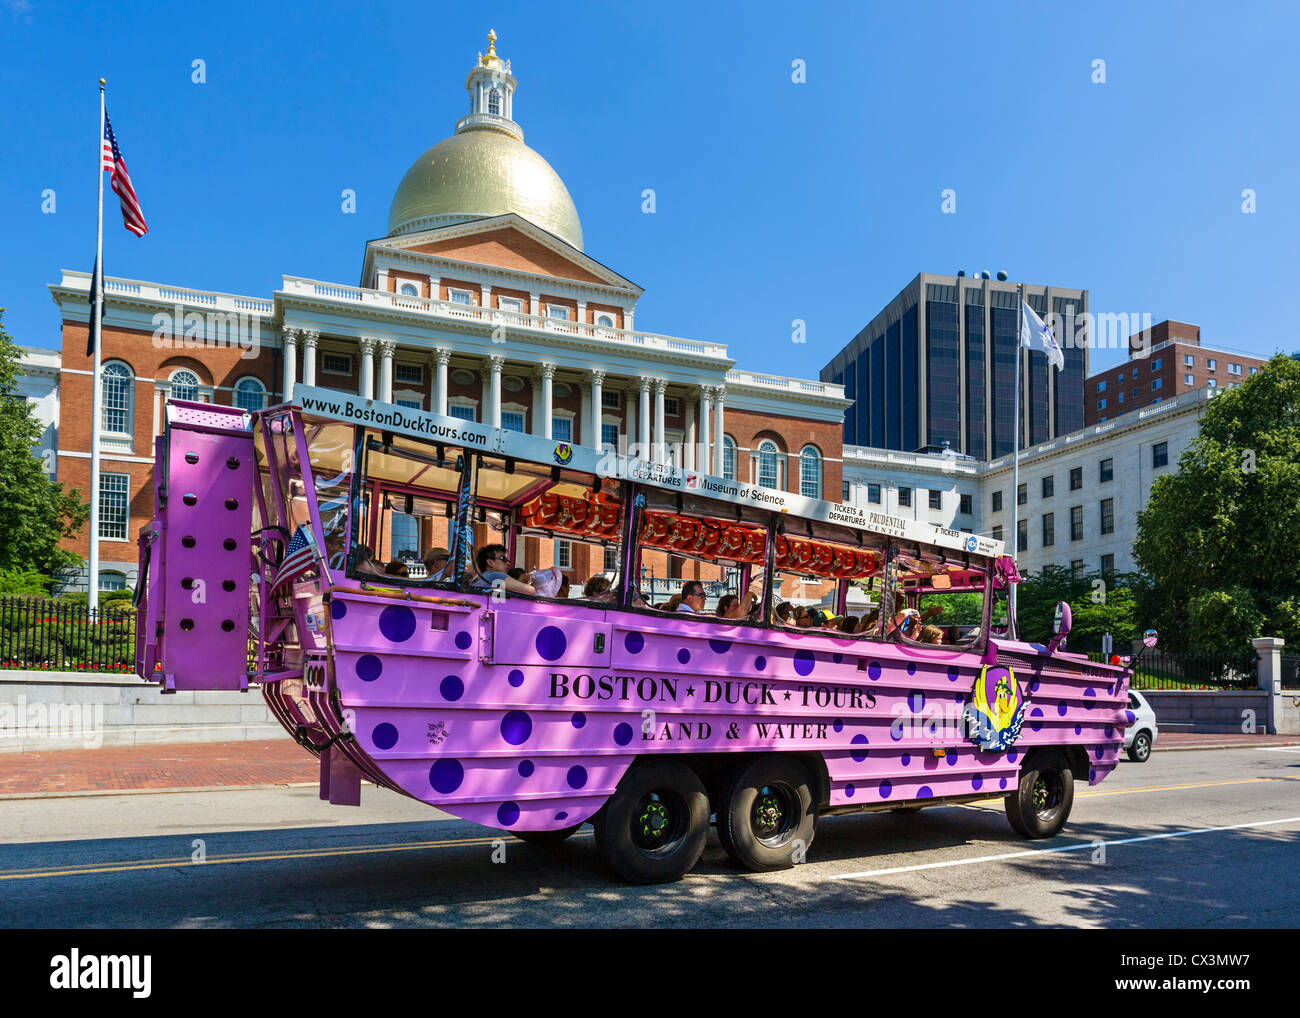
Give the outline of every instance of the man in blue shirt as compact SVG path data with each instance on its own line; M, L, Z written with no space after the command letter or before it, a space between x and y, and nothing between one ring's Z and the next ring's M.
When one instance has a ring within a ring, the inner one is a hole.
M682 599L676 610L680 612L699 613L703 611L705 603L705 596L703 583L698 580L692 580L684 584L682 588Z

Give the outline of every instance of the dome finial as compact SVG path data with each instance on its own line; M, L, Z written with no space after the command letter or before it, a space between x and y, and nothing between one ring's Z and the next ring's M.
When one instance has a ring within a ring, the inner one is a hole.
M500 66L500 59L495 51L495 41L497 37L494 29L490 29L488 35L489 48L487 54L480 54L480 63L482 66L495 68Z

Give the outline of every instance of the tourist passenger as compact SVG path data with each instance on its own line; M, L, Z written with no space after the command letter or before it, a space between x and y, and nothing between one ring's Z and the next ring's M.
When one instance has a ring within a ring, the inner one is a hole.
M692 580L683 585L681 600L676 609L677 612L698 613L703 611L706 597L703 584L700 580Z
M921 630L919 641L920 643L939 645L944 642L944 632L940 627L932 625L925 625Z
M471 581L477 587L496 587L499 583L503 589L519 593L536 594L535 588L529 584L511 577L508 573L510 567L505 546L501 544L489 544L480 549L475 557L479 576L477 582Z
M856 634L861 620L859 617L850 615L843 618L840 628L841 632L847 635L852 635Z
M682 594L678 593L671 596L669 600L663 605L661 610L668 612L675 612L682 602Z
M560 585L555 595L556 599L569 599L571 595L571 586L570 579L567 575L563 575Z
M606 575L598 574L589 578L584 585L583 596L587 599L604 602L611 602L615 600L615 594L611 587L611 581Z
M792 624L792 618L794 611L794 606L786 601L780 601L773 610L772 625L784 625L788 626Z
M445 548L435 546L426 553L423 559L426 568L427 578L445 580L451 577L442 575L446 569L450 558L449 551Z
M385 567L384 571L386 575L402 577L409 577L409 569L405 562L399 559L395 559L388 562Z
M373 551L366 544L357 544L354 549L353 556L354 570L359 573L365 573L373 575L385 575L385 568L374 559Z

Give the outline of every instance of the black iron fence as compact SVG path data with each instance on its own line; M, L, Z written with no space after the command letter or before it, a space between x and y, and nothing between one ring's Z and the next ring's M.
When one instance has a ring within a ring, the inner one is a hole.
M1281 655L1281 688L1290 690L1300 689L1300 653Z
M108 603L93 611L84 605L41 598L0 596L0 668L60 671L129 672L134 670L135 614L129 602Z
M1201 655L1175 654L1149 649L1139 658L1131 683L1131 688L1176 690L1253 689L1258 688L1257 657L1253 654L1205 654ZM1096 655L1093 660L1100 660L1102 656Z

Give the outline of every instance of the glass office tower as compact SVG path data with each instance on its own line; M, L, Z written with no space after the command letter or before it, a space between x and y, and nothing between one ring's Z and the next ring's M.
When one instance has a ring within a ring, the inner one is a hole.
M1050 369L1044 354L1017 347L1017 284L973 277L942 276L920 273L821 371L821 380L844 384L846 397L855 400L844 420L844 444L909 451L942 445L983 460L1011 453L1016 415L1014 393L1017 350L1022 363L1020 420L1022 449L1084 427L1084 382L1088 369L1088 350L1069 341L1080 329L1079 317L1089 310L1086 290L1025 284L1025 298L1033 309L1055 327L1066 358L1063 372Z

